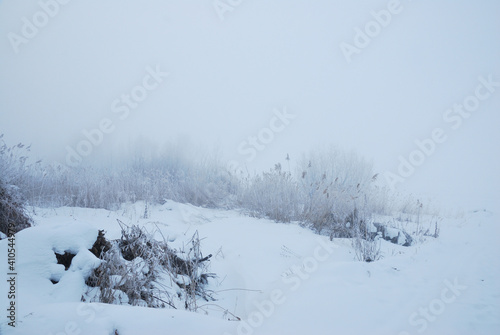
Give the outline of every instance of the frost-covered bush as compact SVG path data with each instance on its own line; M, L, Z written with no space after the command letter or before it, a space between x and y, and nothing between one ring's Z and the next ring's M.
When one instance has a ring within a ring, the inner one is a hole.
M240 206L248 210L250 214L259 217L266 217L281 222L288 222L298 219L300 212L300 196L298 192L298 186L289 172L283 172L281 167L278 163L273 170L251 178L242 184L239 199Z
M170 249L165 241L159 241L154 238L154 233L150 233L136 225L128 226L120 222L122 229L122 236L120 240L109 242L109 248L104 249L99 255L102 260L101 264L85 282L89 287L86 299L111 304L126 304L158 308L170 307L175 308L182 308L194 311L198 308L197 299L208 301L214 300L210 292L205 289L209 278L216 275L207 272L206 262L211 256L203 257L200 250L200 242L197 232L190 241L191 247L187 253Z
M24 206L24 200L20 190L16 183L20 183L25 177L24 172L26 168L26 162L27 156L23 154L30 149L21 144L11 147L7 147L3 141L0 150L0 233L0 239L3 235L8 236L28 227L31 226L31 220L26 213ZM0 135L0 139L2 139L3 135Z
M282 171L281 167L278 163L273 171L267 172L249 179L243 185L239 198L239 206L249 210L255 216L267 217L281 222L300 221L309 226L319 233L327 233L337 237L353 237L362 217L367 218L374 212L380 209L379 200L373 194L380 195L380 192L374 194L376 175L372 172L372 165L353 153L346 153L333 148L322 152L312 152L301 159L294 173Z
M356 258L360 261L369 262L378 261L381 257L381 242L377 235L374 239L370 238L370 237L359 232L352 240L352 246L355 252Z
M356 209L368 209L367 196L371 191L374 174L371 164L354 153L347 153L334 148L321 152L312 152L302 157L298 169L300 176L300 182L306 206L305 219L313 223L322 225L325 220L327 225L345 223L345 218ZM319 230L323 229L320 225Z
M18 198L17 193L17 189L14 187L7 187L0 179L0 233L1 231L0 238L14 234L21 230L31 226L31 220L26 213L23 205Z

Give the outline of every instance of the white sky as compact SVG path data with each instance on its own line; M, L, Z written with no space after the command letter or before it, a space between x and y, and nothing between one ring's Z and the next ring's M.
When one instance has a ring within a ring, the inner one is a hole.
M252 169L268 168L289 153L293 161L304 151L331 144L347 150L353 149L373 161L378 172L397 171L400 154L407 158L416 147L414 140L430 137L434 128L441 127L448 137L399 189L460 199L492 197L499 195L500 87L479 105L478 109L455 130L443 120L444 111L473 94L479 84L478 77L491 75L500 82L500 5L499 1L400 1L399 12L348 64L339 47L342 42L353 44L356 26L361 28L374 19L370 13L387 8L390 1L370 1L244 0L220 20L211 0L189 1L144 0L72 1L60 7L55 15L15 52L8 33L22 34L24 16L30 21L42 10L38 1L0 0L0 129L8 143L32 143L33 152L48 160L64 161L67 146L75 147L83 139L82 130L96 128L104 117L111 119L115 128L93 152L98 152L141 135L162 142L182 137L203 145L220 147L228 159L236 160ZM111 103L141 84L147 67L157 67L171 74L123 121L112 110ZM285 107L296 116L250 163L236 148L250 136L255 136L272 121L273 109Z

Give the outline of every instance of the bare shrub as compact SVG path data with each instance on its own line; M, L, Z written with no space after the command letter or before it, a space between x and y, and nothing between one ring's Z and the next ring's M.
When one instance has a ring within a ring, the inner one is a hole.
M0 231L7 237L31 226L32 221L25 211L24 206L17 197L15 187L7 188L0 179Z
M119 221L122 231L122 237L118 240L110 242L111 247L100 254L102 260L101 264L85 282L89 287L87 295L90 300L113 304L126 304L160 308L168 307L176 308L183 307L188 310L196 311L198 298L208 301L214 300L211 293L205 289L209 278L216 275L206 272L207 268L205 262L212 256L202 257L200 249L200 242L197 231L190 241L191 247L184 258L180 256L181 252L170 249L165 241L158 241L153 237L155 232L151 233L135 225L129 226Z
M29 151L29 147L25 147L22 143L12 147L7 147L3 140L0 146L0 232L7 236L14 234L23 229L30 227L32 223L31 219L27 214L24 207L24 200L20 189L16 184L23 180L27 157L25 153ZM0 135L1 140L4 135Z
M373 239L368 232L364 232L358 231L357 233L351 241L356 257L359 261L368 262L378 261L381 257L381 242L377 235Z

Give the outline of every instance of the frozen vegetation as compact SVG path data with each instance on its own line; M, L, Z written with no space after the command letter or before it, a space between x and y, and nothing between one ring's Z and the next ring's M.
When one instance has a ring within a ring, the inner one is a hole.
M170 146L162 153L139 150L119 164L68 168L30 161L29 149L20 144L12 147L1 146L1 228L0 257L7 260L11 232L7 227L15 227L16 261L16 328L11 327L5 317L0 326L3 334L165 334L303 334L307 333L434 334L492 334L500 329L500 292L497 282L499 245L494 241L498 232L498 214L483 208L451 217L440 216L437 210L412 197L398 197L380 186L370 164L357 155L333 149L304 155L295 167L275 166L267 172L252 175L229 170L213 156L202 156ZM1 295L0 301L4 307L9 304L8 295ZM2 262L2 273L9 273L8 262Z

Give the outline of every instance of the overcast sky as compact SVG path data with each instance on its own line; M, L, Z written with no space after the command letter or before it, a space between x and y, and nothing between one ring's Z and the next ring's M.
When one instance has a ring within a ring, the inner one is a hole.
M493 197L499 194L500 92L500 1L403 1L212 0L186 1L148 0L68 1L64 4L51 0L31 1L2 0L0 4L0 129L7 143L31 143L34 153L48 161L65 162L70 147L76 151L80 142L87 140L83 132L101 127L106 132L91 149L93 155L142 135L160 143L180 138L223 150L225 157L253 169L269 168L289 154L293 162L303 152L326 145L335 145L346 150L354 150L374 162L377 173L391 172L404 180L395 184L397 189L460 199ZM414 171L404 178L398 172L401 157L413 161ZM417 139L427 144L427 153L415 153Z

